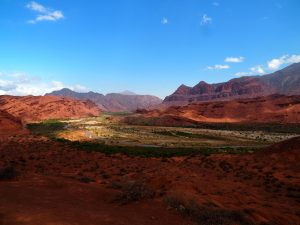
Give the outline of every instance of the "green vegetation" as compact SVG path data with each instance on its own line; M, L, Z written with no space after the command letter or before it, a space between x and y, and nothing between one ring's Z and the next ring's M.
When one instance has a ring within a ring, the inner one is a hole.
M266 132L283 133L287 133L300 134L300 128L299 124L280 124L260 123L245 124L233 123L201 123L197 125L197 128L206 129L222 130L243 131L262 131Z
M177 136L181 137L194 138L203 139L220 140L226 140L226 138L218 136L217 136L206 134L191 133L179 131L155 131L152 133L156 134L170 136L179 137Z
M85 141L70 141L65 139L58 138L54 139L59 142L67 144L71 147L83 151L96 152L100 152L106 154L114 154L121 153L129 156L152 157L173 157L178 156L199 155L203 155L208 156L212 154L240 154L251 153L259 149L258 147L226 147L210 147L196 148L198 149L192 148L172 148L154 147L132 146L118 146L106 145L102 143Z
M64 130L67 125L67 123L62 122L58 120L49 120L39 123L35 123L27 124L27 128L29 129L31 133L35 135L39 135L46 136L51 138L55 138L57 133L63 130Z
M135 113L124 111L122 112L104 112L103 115L118 116L128 116L133 114Z
M220 130L210 130L210 131L188 128L178 128L152 127L152 128L140 126L130 126L107 120L105 114L100 117L92 118L86 118L78 120L63 121L57 120L49 120L39 123L28 124L28 128L32 134L45 136L53 140L64 143L73 148L81 151L100 152L107 154L111 154L122 153L130 156L151 157L160 157L165 158L179 156L202 155L208 156L212 154L240 154L251 153L275 141L285 137L289 137L289 134L263 133L259 132L254 134L241 131L231 132L227 132L228 126L238 126L233 124L227 125L217 124L213 125ZM64 139L56 138L63 132ZM225 171L227 169L226 165L220 165ZM68 137L73 140L78 141L69 141Z

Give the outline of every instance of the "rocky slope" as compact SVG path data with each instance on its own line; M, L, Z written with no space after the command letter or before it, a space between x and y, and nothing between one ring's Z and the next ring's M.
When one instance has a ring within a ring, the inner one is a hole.
M268 75L258 76L247 76L233 79L223 83L209 84L203 81L192 87L181 85L172 95L168 96L164 99L164 105L183 105L194 102L201 101L209 101L230 100L240 98L248 98L262 96L266 96L274 94L293 95L300 95L300 63L295 63L283 69Z
M17 134L26 134L27 132L27 131L24 127L21 121L8 113L4 111L0 110L0 136L14 135Z
M205 102L196 103L183 106L172 106L165 109L146 111L139 117L126 119L131 123L146 123L152 121L153 125L169 125L174 126L181 125L179 126L201 123L272 123L300 123L300 96L271 95L266 97L260 97L245 99L237 99L229 101Z
M92 102L87 100L85 101L53 96L27 96L23 97L11 96L0 96L0 109L7 112L15 117L19 118L26 122L38 121L50 119L63 118L77 118L91 116L96 116L100 114L101 110Z
M113 93L105 95L96 92L78 93L66 88L45 95L48 96L57 96L70 97L80 99L87 99L92 101L98 105L102 110L107 111L115 112L126 111L134 111L140 108L148 108L159 104L163 101L157 97L149 95L137 95L133 93L129 92L121 93Z

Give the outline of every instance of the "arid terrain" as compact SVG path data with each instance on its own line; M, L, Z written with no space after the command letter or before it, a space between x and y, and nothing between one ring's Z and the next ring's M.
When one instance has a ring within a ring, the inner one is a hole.
M187 0L116 0L112 1L12 0L0 0L0 225L300 225L300 0Z
M121 100L133 112L103 112L103 107L94 101L70 96L0 96L0 225L95 225L104 224L144 225L148 224L175 225L300 225L300 136L300 95L275 95L217 101L197 101L187 105L167 107L163 104L154 109L136 107L141 101L148 106L148 96L145 103L140 96L136 102L130 94L120 98L132 99L128 102Z
M300 188L299 150L300 143L299 130L279 127L270 131L265 128L260 130L222 129L207 129L176 127L160 127L127 125L121 121L129 114L103 114L103 116L80 119L52 120L28 124L31 134L16 134L12 136L0 136L0 224L11 225L20 224L24 225L61 224L65 225L88 224L160 224L164 225L173 224L228 224L289 225L300 224L300 204L299 200Z
M299 161L299 138L293 139L250 154L224 154L200 155L177 157L162 157L136 156L121 153L105 154L86 145L77 145L67 142L56 142L36 136L19 136L1 140L0 147L1 169L0 173L1 183L0 194L1 198L0 205L1 212L0 219L0 224L110 224L292 224L299 224L300 217L299 212L300 208L299 197L300 192Z

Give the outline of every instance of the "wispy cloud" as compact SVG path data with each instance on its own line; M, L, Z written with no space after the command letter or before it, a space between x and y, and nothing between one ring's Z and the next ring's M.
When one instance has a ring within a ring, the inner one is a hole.
M231 67L228 65L223 65L217 64L213 66L208 66L207 69L210 70L221 70L228 69Z
M225 60L225 62L234 63L239 63L243 62L245 58L241 56L239 57L229 57L225 58L224 62Z
M38 77L34 77L22 72L0 72L0 95L16 95L20 96L27 95L43 95L50 92L64 88L69 88L75 91L83 92L87 89L80 85L66 85L59 81L55 81L47 82L43 81Z
M297 63L300 62L300 55L284 55L278 58L275 58L269 61L268 62L268 68L271 70L276 70L280 68L280 66L293 63Z
M202 16L201 23L202 26L207 25L212 23L212 18L210 17L206 14L205 14Z
M161 22L163 25L167 25L169 22L169 20L168 19L164 17L161 21Z
M32 24L36 24L37 22L46 21L55 21L60 20L64 18L63 12L59 10L54 10L46 7L36 2L32 1L26 5L26 8L38 13L38 14L35 19L27 21L28 23Z

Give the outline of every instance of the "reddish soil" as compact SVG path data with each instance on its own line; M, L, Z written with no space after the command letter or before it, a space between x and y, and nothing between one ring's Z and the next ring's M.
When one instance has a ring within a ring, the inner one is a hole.
M258 224L270 224L295 225L300 224L300 169L299 165L300 155L300 138L296 138L263 150L257 153L245 155L221 155L186 157L164 159L152 158L131 157L119 154L109 156L101 153L80 151L73 149L67 144L54 142L38 137L29 136L23 137L2 138L0 142L0 169L13 168L13 175L8 179L0 180L0 224L20 224L24 225L55 224L71 225L80 224L129 224L133 225L154 224L194 224L189 216L183 216L167 205L166 199L176 200L184 202L191 199L199 205L226 211L242 212L248 219ZM139 198L132 202L130 198L120 198L126 191L125 187L134 181L146 186L143 190L134 192L134 198L141 192L145 194ZM237 222L223 224L250 224ZM185 210L185 205L178 208Z
M300 123L300 96L293 96L271 95L273 96L242 99L229 101L211 102L207 102L191 104L184 106L173 106L166 108L168 109L155 110L144 112L142 117L137 117L131 120L136 120L136 123L141 120L141 124L148 120L151 125L151 121L158 123L158 122L162 123L154 125L172 125L172 117L175 125L189 125L203 122L214 123L245 123L249 122L254 123ZM158 118L155 120L152 118Z
M92 116L98 116L101 111L94 103L88 100L77 100L69 98L58 97L54 96L27 96L23 97L11 96L0 96L0 109L7 112L16 117L21 119L26 122L30 122L50 119L75 118L85 117Z
M8 136L12 135L25 134L28 132L24 127L21 121L8 113L0 110L0 135L3 136Z

